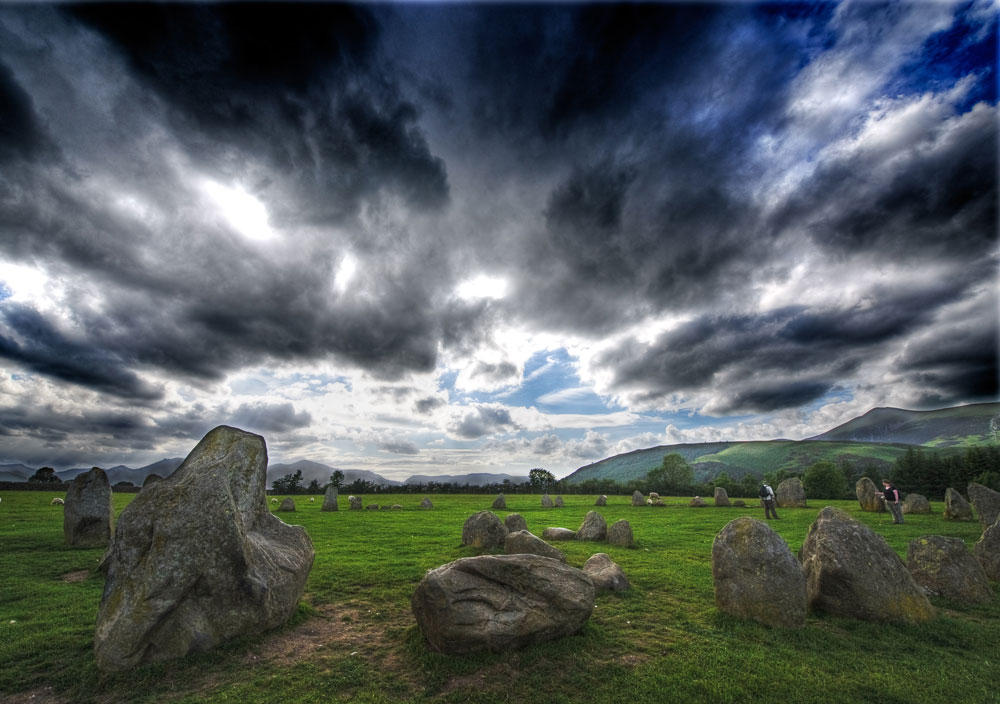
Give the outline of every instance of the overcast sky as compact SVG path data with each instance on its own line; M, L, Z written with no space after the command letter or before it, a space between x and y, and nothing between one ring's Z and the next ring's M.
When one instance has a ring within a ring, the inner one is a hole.
M998 399L997 14L993 2L859 3L812 5L389 5L8 5L0 8L0 462L41 466L138 465L186 454L209 429L225 423L264 434L272 463L308 459L400 479L412 474L551 470L557 475L620 452L667 443L809 437L881 405L919 410Z

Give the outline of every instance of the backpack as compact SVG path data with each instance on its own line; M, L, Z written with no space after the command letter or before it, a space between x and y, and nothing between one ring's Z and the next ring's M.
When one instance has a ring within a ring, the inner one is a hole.
M764 484L761 484L759 491L759 497L762 499L770 499L770 494Z

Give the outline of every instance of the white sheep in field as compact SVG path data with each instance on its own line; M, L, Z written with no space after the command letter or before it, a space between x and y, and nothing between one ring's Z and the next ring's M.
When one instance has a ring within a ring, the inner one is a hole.
M309 501L310 503L314 503L315 501L315 497L310 497Z
M272 503L276 504L280 502L278 500L275 496L270 499L271 503Z
M65 505L64 499L56 497L51 500L50 505Z

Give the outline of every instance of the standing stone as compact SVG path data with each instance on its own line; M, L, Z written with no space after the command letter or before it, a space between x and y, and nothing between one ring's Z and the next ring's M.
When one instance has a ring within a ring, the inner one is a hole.
M705 507L706 505L705 501L699 496L694 496L689 503L689 507Z
M576 536L576 532L572 530L560 527L548 527L543 531L542 538L546 540L552 540L556 541L565 540L574 540Z
M979 562L988 578L994 581L1000 582L1000 517L997 522L987 529L974 546L973 551L976 558Z
M933 594L964 602L984 602L991 599L992 594L986 574L980 564L966 547L963 539L929 535L911 541L908 546L906 564L916 583Z
M971 505L955 490L949 487L946 491L945 496L945 509L943 515L944 520L965 521L972 521L973 518Z
M114 513L112 503L112 489L104 470L98 467L94 467L89 471L76 476L72 482L65 496L64 525L64 537L67 545L82 547L103 547L109 544L114 528Z
M577 540L599 541L605 539L607 534L607 523L603 516L598 512L591 510L586 515L584 520L576 533L575 538Z
M564 506L564 502L562 497L557 495L554 501L554 506L557 507L562 507Z
M286 497L281 503L277 511L286 512L296 512L295 500L290 497Z
M517 513L511 513L504 517L504 525L509 532L513 532L527 530L527 526L525 518Z
M737 499L732 502L733 507L743 508L747 507L745 501L741 499Z
M882 537L840 509L828 507L822 509L809 529L800 553L806 576L807 598L810 606L834 614L868 621L919 622L934 618L935 611L921 589L914 581L903 562Z
M797 478L790 478L781 482L775 490L775 502L777 507L788 508L806 508L806 495L801 480Z
M803 626L806 618L806 584L803 569L784 540L764 522L750 517L742 517L730 521L715 537L712 548L712 567L716 605L722 611L742 619L752 619L769 626L790 628Z
M429 498L424 497L419 506L420 508L425 509L432 509L433 505Z
M634 490L632 497L632 506L645 506L645 500L642 494L638 490Z
M856 494L861 510L869 512L879 512L881 505L881 501L878 495L878 489L872 480L867 477L861 477L856 484Z
M349 505L350 510L361 510L363 507L362 502L362 498L351 495L348 497Z
M331 484L328 487L325 493L321 511L339 511L338 502L338 488Z
M967 492L971 503L975 510L984 531L995 523L1000 512L1000 493L980 484L972 482L968 486Z
M552 500L546 492L541 498L541 508L552 508L553 504Z
M518 530L507 535L504 544L504 553L509 554L533 554L551 558L566 563L566 557L563 552L526 530Z
M621 567L611 560L606 553L597 553L590 557L584 565L583 572L590 577L597 591L605 591L618 592L627 590L629 586L628 579Z
M444 653L461 654L480 650L499 651L515 649L573 634L585 625L594 608L595 590L591 579L580 570L550 558L527 554L463 558L428 572L418 585L410 602L417 624L433 650Z
M607 536L607 540L609 544L622 547L631 547L635 544L632 530L629 521L623 519L615 522L608 529Z
M101 670L122 671L144 663L166 660L213 648L224 641L241 636L256 635L284 624L295 612L315 555L309 536L301 526L289 526L268 511L265 494L267 455L263 437L222 425L208 433L170 477L143 489L121 514L117 530L101 567L107 575L94 638L96 663Z
M732 506L726 490L722 487L716 487L714 490L714 502L716 507L727 507Z
M607 497L606 495L603 495L599 496L595 503L595 506L606 506L607 504Z
M931 514L931 508L928 499L921 494L911 493L906 496L902 502L902 512L905 514Z
M507 534L507 530L496 515L490 511L480 511L467 519L463 526L462 535L462 545L477 548L481 550L492 550L502 546Z
M493 510L506 510L507 507L505 498L502 493L497 496L492 505Z

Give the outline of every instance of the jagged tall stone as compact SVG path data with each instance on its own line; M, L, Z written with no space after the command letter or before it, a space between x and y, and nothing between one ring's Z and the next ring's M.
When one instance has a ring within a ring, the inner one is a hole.
M945 493L945 509L943 513L944 520L963 521L973 521L972 506L963 498L959 492L949 486Z
M338 488L331 483L327 488L325 493L321 511L339 511L338 502Z
M645 506L645 500L641 492L634 490L632 497L632 506Z
M712 548L712 567L716 605L720 610L740 618L752 619L770 626L783 627L799 627L805 624L806 610L806 583L802 568L785 541L764 522L750 517L742 517L730 521L715 537Z
M778 507L785 508L803 508L807 507L805 490L800 479L794 477L782 481L775 490L775 502Z
M144 488L123 511L116 532L102 565L107 576L95 633L95 657L100 670L122 671L140 664L180 657L194 651L207 650L235 637L260 633L283 624L295 612L315 555L305 528L285 524L268 510L265 495L267 456L263 437L222 425L208 433L170 477Z
M64 538L67 545L82 547L101 547L109 545L114 529L114 516L111 485L104 470L98 467L94 467L89 471L76 476L72 482L66 494L64 516Z
M856 483L856 494L861 510L869 512L878 512L880 508L880 499L878 495L878 490L874 482L869 477L861 477Z
M607 534L607 523L603 516L598 512L591 510L586 514L585 518L580 527L576 532L575 540L597 541L604 540Z
M916 584L903 562L884 538L840 509L829 506L821 510L808 531L800 553L806 577L807 597L810 606L834 614L863 620L916 623L934 618L935 612L921 588Z
M967 492L971 503L978 517L984 531L995 523L1000 512L1000 493L980 484L973 482L968 485Z
M718 507L730 507L731 503L726 490L722 487L715 487L714 492L714 504Z

